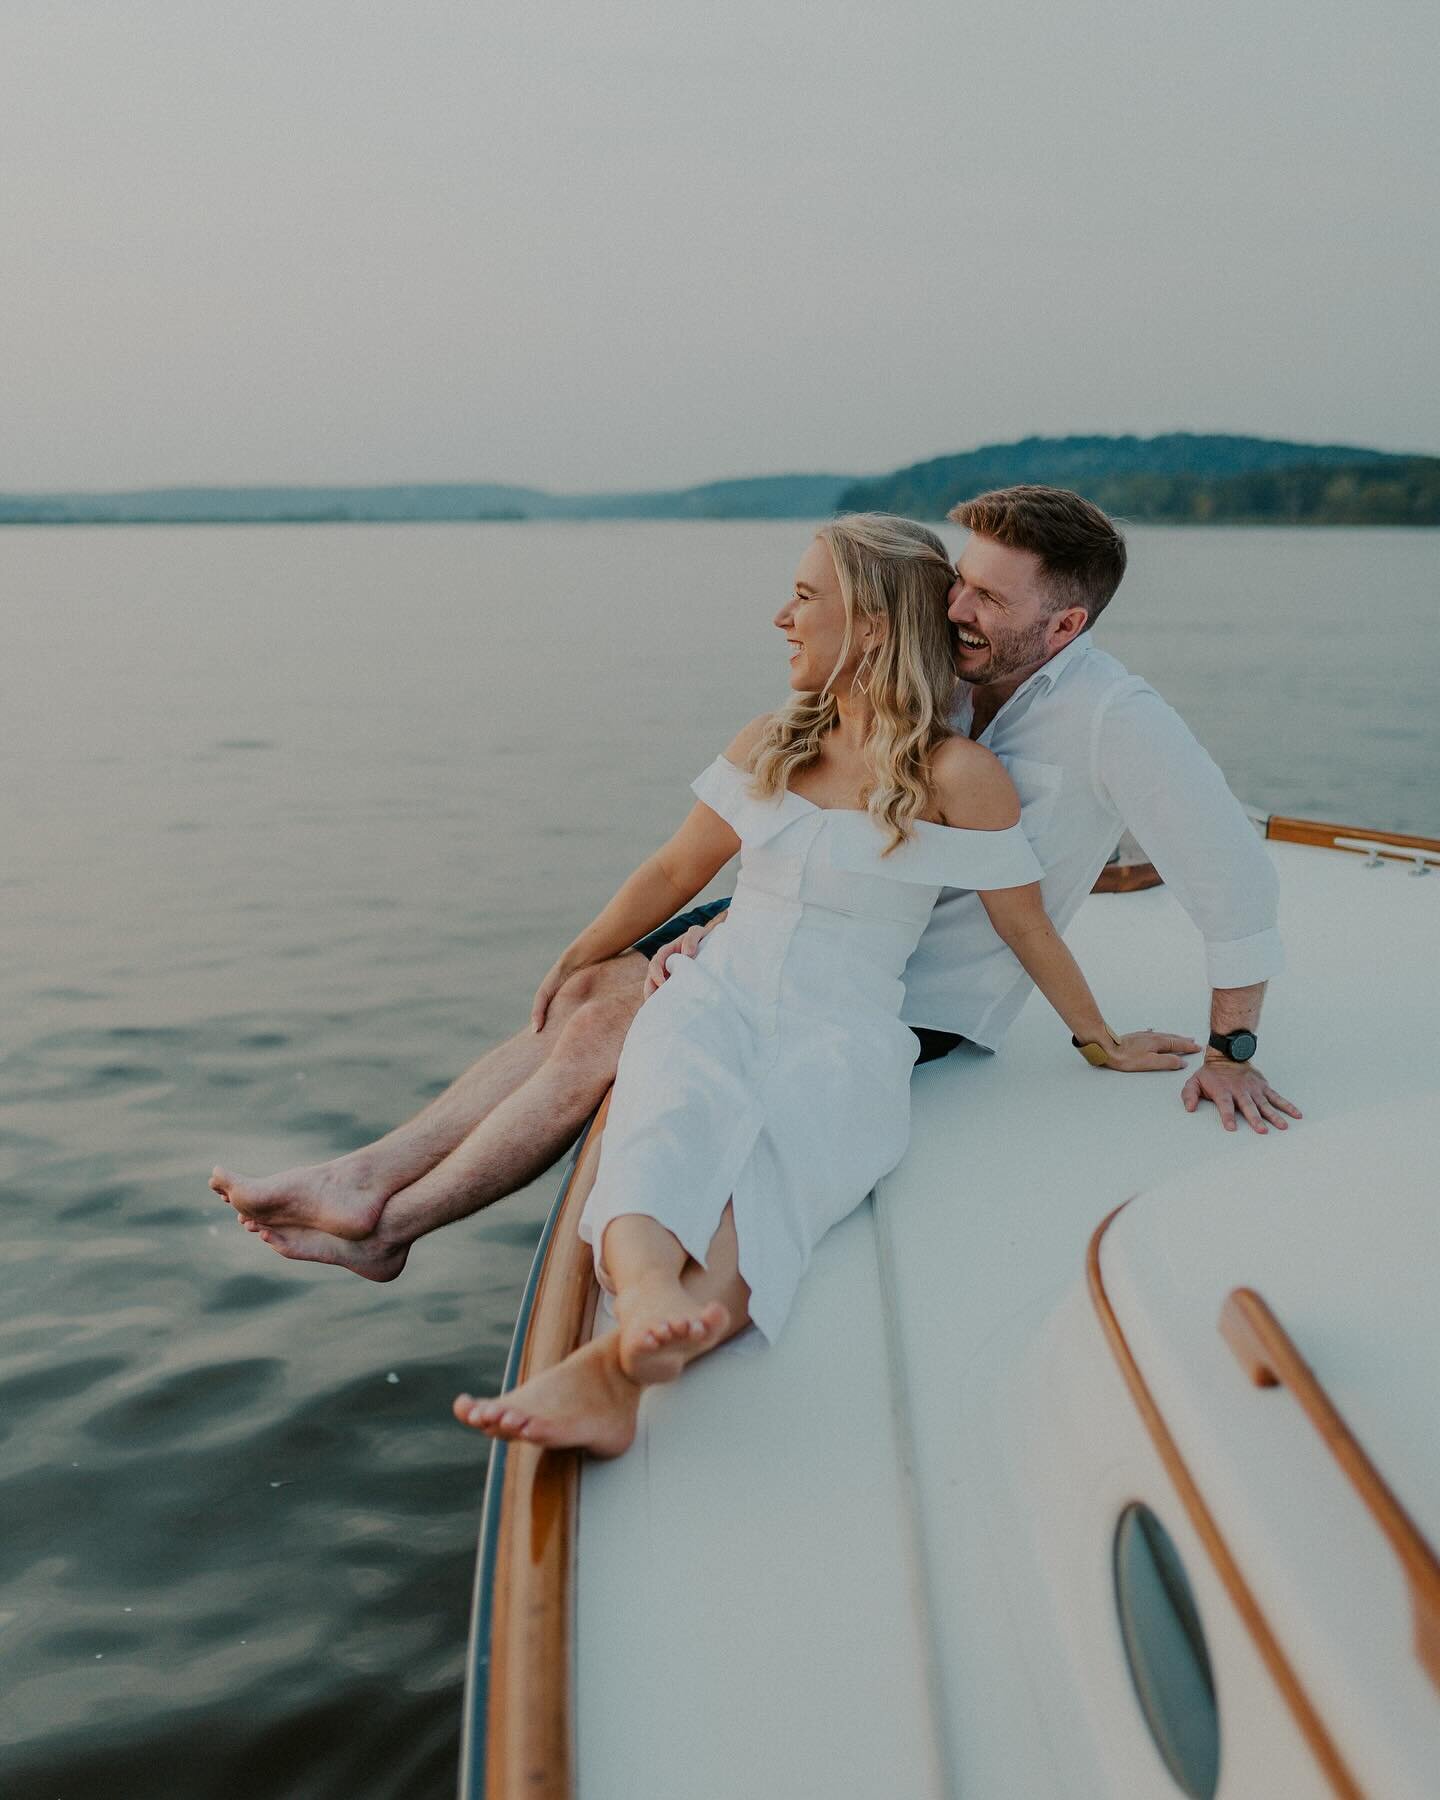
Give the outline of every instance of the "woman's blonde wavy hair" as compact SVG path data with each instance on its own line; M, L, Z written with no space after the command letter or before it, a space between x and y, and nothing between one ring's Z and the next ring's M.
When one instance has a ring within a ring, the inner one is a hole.
M931 804L928 762L933 749L950 734L947 719L956 682L954 653L945 600L956 576L945 545L933 531L909 519L880 513L856 513L822 526L816 535L830 550L846 612L845 636L836 666L821 691L796 694L773 716L749 757L753 792L761 798L784 790L793 775L819 759L823 741L840 716L832 685L865 623L879 624L878 640L859 671L875 716L865 750L869 773L861 799L875 822L890 833L885 855L912 837L911 825Z

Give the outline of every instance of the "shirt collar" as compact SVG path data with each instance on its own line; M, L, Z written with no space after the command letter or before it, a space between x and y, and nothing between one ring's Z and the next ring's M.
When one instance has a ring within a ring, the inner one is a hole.
M1031 687L1043 685L1050 691L1069 667L1083 655L1088 654L1091 646L1088 631L1079 635L1031 676L1017 691L1016 697Z
M1080 635L1032 674L1001 707L996 715L997 719L1025 695L1041 691L1050 692L1071 666L1091 650L1088 632ZM973 690L961 682L959 700L953 715L960 732L968 734L969 722L973 716Z

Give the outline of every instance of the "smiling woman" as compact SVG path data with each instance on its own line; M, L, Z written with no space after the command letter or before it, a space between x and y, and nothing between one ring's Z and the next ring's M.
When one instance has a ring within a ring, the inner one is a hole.
M757 794L778 794L801 771L820 785L819 804L834 804L825 783L858 788L860 799L900 837L906 820L936 814L925 761L950 732L948 715L955 684L954 652L943 611L952 573L944 541L920 523L884 514L853 514L820 529L801 562L792 599L774 618L792 646L789 684L797 699L770 721L753 755ZM868 733L858 760L839 755L840 698L848 686L869 712Z

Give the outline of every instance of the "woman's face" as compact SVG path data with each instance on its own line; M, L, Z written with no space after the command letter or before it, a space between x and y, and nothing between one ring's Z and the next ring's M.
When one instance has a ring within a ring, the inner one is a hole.
M835 668L844 642L846 622L845 607L830 550L822 539L814 539L797 568L792 596L774 617L774 624L784 632L790 652L789 686L797 692L818 692L835 676L833 685L844 691L864 651L858 632L838 676Z

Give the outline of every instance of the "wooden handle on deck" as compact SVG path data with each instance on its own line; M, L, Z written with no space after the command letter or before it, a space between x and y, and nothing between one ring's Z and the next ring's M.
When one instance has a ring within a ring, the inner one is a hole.
M1409 1586L1413 1613L1415 1654L1435 1685L1440 1689L1440 1561L1355 1437L1265 1300L1251 1288L1237 1288L1228 1295L1220 1313L1219 1330L1250 1378L1258 1387L1287 1386L1395 1551Z

